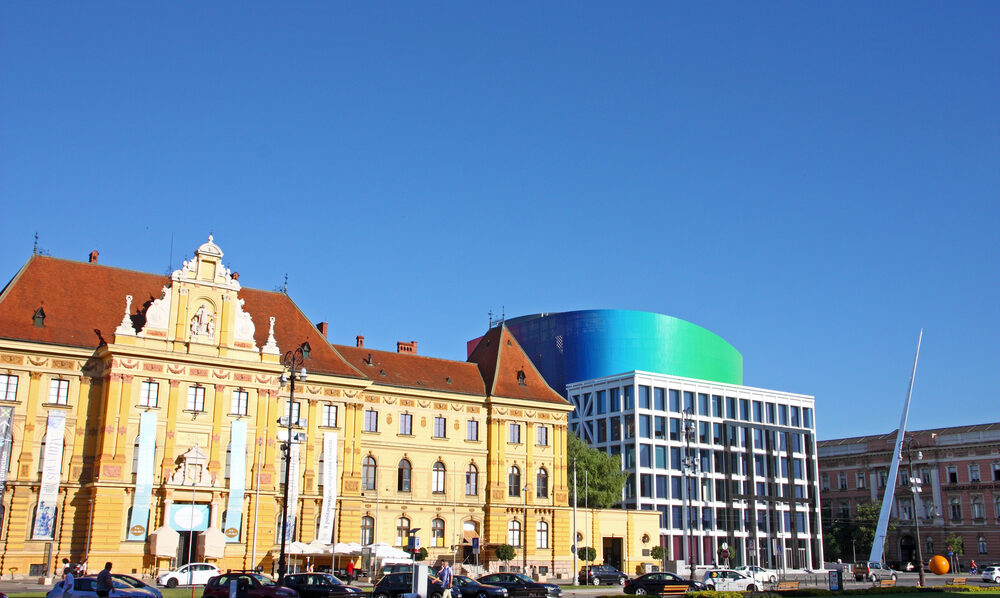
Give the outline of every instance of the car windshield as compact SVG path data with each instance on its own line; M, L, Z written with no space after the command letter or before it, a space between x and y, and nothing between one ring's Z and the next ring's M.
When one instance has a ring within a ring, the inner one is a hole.
M463 576L453 576L453 583L459 586L472 585L476 583L471 579L467 577Z
M513 574L513 578L514 577L523 582L533 583L534 582L530 578L523 574L517 573L519 574Z

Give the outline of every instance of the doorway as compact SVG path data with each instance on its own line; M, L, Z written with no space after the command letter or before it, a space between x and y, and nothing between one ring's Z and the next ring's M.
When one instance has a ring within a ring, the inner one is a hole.
M622 570L623 542L623 538L613 537L609 538L603 538L602 543L602 548L603 564L612 566L619 570Z
M190 562L198 562L197 547L197 531L179 531L178 553L177 560L178 566L184 565Z

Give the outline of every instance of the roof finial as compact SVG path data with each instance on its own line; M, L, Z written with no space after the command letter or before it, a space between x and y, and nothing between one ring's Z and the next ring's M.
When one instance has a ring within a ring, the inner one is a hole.
M282 289L282 293L287 294L288 272L287 274L287 271L284 275L284 281Z
M38 238L39 236L37 230L34 234L34 237L33 254L37 254L38 252Z

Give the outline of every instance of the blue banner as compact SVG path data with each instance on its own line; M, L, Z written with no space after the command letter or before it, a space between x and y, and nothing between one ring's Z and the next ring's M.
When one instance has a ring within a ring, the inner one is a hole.
M136 485L131 516L128 529L127 540L132 541L144 541L147 535L154 474L155 443L157 422L157 415L155 411L147 411L142 413L140 417L139 440L137 463Z
M223 529L227 542L240 542L240 537L245 489L247 453L246 449L247 427L245 420L237 420L232 423L230 455L230 483L227 509Z

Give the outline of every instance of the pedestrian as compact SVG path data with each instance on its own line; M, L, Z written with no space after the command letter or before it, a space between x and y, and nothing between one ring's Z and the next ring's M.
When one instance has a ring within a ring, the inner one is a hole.
M448 562L444 561L443 565L440 572L440 582L444 590L442 598L451 598L452 576L452 570Z
M64 567L62 577L63 598L72 598L75 584L75 579L73 569L68 560L64 557L63 561Z
M348 584L352 583L354 578L354 574L355 570L353 560L350 560L347 565L346 573Z
M106 562L105 566L98 574L96 580L96 588L95 588L98 598L108 598L109 595L113 588L113 581L111 576L112 562Z
M973 559L970 563L969 568L969 572L973 574L977 573L978 568L976 563Z

